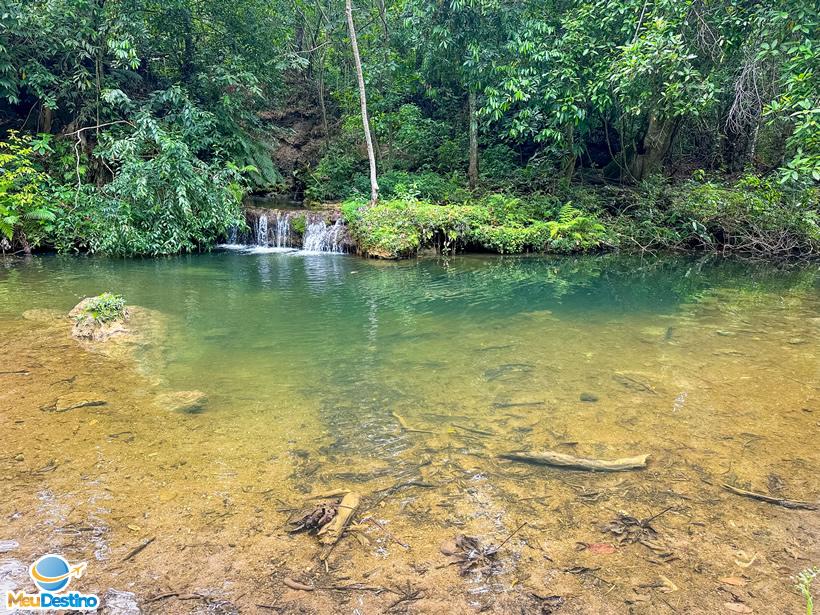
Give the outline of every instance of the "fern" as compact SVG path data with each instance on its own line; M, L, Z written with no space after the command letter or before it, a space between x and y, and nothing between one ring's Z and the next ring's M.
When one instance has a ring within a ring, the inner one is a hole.
M573 206L571 203L567 203L560 208L558 215L558 222L564 225L572 223L574 220L582 215L581 211Z

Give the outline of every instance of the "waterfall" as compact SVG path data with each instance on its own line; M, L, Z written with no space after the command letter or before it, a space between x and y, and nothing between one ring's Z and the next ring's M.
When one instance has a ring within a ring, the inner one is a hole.
M258 220L257 233L257 245L263 247L268 245L268 224L267 215L263 213L259 216Z
M306 218L306 228L303 240L303 250L310 252L319 252L342 253L343 251L341 242L344 235L344 226L339 218L333 225L328 226L322 217L320 216L312 218L314 219Z
M277 217L275 247L280 248L287 248L291 247L291 235L290 212L277 211Z
M337 213L305 210L246 209L245 214L247 225L243 227L232 227L226 230L225 239L227 243L219 245L224 249L239 250L251 253L290 252L304 251L341 254L346 252L351 243L346 226Z

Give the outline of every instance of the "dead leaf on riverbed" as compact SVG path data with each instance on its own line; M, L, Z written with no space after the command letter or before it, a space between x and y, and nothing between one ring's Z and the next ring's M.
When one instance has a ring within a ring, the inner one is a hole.
M293 527L288 530L291 533L295 533L305 531L316 533L333 520L337 514L339 505L339 500L320 502L305 510L300 511L290 523Z
M615 553L618 549L614 546L607 543L588 543L580 542L576 544L576 550L581 551L586 551L598 555L606 555Z
M727 610L733 613L749 614L753 613L753 609L743 603L737 602L727 602L723 604Z
M315 589L313 586L305 584L287 577L283 578L283 584L292 589L303 591L312 591Z
M748 582L744 579L739 577L725 577L720 579L721 583L729 585L739 587L744 587Z

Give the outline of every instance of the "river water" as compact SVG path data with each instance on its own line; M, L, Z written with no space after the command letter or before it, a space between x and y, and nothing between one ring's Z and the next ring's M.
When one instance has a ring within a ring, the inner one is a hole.
M38 556L51 551L90 564L73 589L100 594L111 612L411 612L638 613L799 613L803 600L794 589L794 574L820 562L820 513L750 499L727 491L725 484L779 498L813 503L820 500L820 276L816 265L793 266L714 259L609 255L572 258L466 256L383 263L339 255L218 253L151 260L43 257L0 262L0 542L0 586L34 591L25 569ZM341 488L363 496L355 527L321 564L315 536L288 533L288 516L311 496ZM91 346L71 340L65 315L83 296L117 292L138 309L125 339ZM648 453L647 469L620 473L592 473L510 462L499 457L514 450L545 451L603 460ZM439 548L458 534L476 537L485 545L502 545L491 569L461 575ZM647 522L654 529L625 535L622 514ZM288 588L285 577L315 586L311 592ZM186 409L176 400L194 396L202 402ZM95 402L63 411L74 400Z

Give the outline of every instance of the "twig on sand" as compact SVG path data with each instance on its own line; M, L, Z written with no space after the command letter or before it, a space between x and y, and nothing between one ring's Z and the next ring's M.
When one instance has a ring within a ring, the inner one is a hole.
M152 537L135 548L126 555L122 560L124 562L130 560L141 552L152 543L155 541L156 537Z
M818 510L818 505L814 503L803 501L793 500L775 497L755 492L746 490L724 483L722 483L723 488L737 495L777 505L790 509Z
M485 436L494 436L497 435L493 432L478 429L454 423L452 423L453 427L469 432Z

